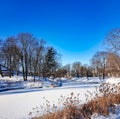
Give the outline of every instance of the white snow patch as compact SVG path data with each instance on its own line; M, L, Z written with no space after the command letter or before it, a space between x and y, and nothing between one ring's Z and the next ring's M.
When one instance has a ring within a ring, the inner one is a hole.
M116 84L120 83L120 78L116 78L112 77L113 78L109 78L105 80L105 83Z
M120 119L120 105L117 105L115 108L115 113L111 113L107 116L99 115L96 113L92 115L91 119Z
M10 119L8 118L11 117L11 119L27 119L29 117L28 114L29 112L33 111L32 109L37 106L38 108L41 104L43 107L45 103L46 105L46 101L42 99L44 98L43 97L51 102L50 104L52 105L53 104L58 105L58 97L59 99L61 95L66 97L72 92L76 95L79 93L80 93L80 99L83 101L80 103L84 103L86 101L85 98L85 94L87 91L88 90L93 92L94 88L87 88L83 89L79 88L69 88L71 89L66 89L48 90L35 92L25 93L15 94L5 95L1 95L0 98L0 104L1 102L0 109L0 118ZM42 111L41 109L40 111Z

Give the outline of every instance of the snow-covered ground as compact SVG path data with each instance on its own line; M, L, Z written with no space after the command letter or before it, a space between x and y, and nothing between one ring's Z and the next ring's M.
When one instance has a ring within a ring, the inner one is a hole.
M61 106L58 104L60 96L61 97L64 97L62 98L69 96L72 91L74 94L75 95L79 94L79 97L81 101L81 103L84 103L86 100L85 94L88 94L89 92L93 92L97 89L95 87L100 85L100 84L104 82L104 83L108 82L108 79L104 81L100 80L97 78L89 78L89 80L85 78L74 78L70 80L68 79L63 78L62 81L62 86L60 87L53 87L50 85L54 82L48 79L46 81L42 82L42 89L41 86L41 82L37 81L36 83L30 81L34 78L30 77L28 82L22 82L22 77L13 77L10 79L7 77L3 79L1 76L0 81L1 89L2 89L6 88L13 89L14 86L16 88L13 90L9 90L3 91L1 90L0 95L0 119L28 119L32 116L40 114L44 112L44 109L39 107L42 107L40 106L46 107L46 103L50 102L50 105L54 104L57 106ZM105 119L101 116L97 115L98 116L92 116L96 119ZM89 99L93 97L94 95L90 96L89 95ZM10 82L12 81L14 85L13 86ZM29 115L30 112L32 112L32 115ZM38 112L37 113L37 108L40 111ZM117 83L119 83L120 82L119 79ZM113 118L108 118L111 119L115 119ZM112 84L114 81L113 79ZM120 115L119 113L116 114ZM58 80L57 78L56 81ZM114 118L117 119L119 118Z
M116 105L114 114L112 113L109 114L109 116L104 117L106 116L96 114L96 113L92 115L91 119L120 119L120 105Z

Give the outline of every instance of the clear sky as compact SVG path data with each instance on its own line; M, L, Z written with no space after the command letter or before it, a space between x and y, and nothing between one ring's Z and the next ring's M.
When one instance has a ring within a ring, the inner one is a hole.
M105 36L111 29L120 27L120 0L0 0L0 36L4 38L13 35L15 35L21 32L27 32L31 33L36 36L36 37L45 39L48 43L48 45L52 45L61 55L62 53L62 61L63 65L71 63L76 61L80 61L83 64L89 63L89 60L97 50L102 50L102 49L101 45L105 37Z

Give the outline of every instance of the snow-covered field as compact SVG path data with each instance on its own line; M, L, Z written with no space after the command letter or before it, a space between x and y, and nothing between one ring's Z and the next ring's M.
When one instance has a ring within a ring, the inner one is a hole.
M5 79L1 78L0 77L0 81L1 89L5 89L7 87L9 90L8 90L4 91L1 90L0 95L0 119L28 119L32 117L30 116L38 115L37 111L33 111L36 109L39 109L39 113L43 113L44 110L39 108L41 104L41 106L46 107L46 100L50 101L51 106L52 104L59 105L58 103L59 101L58 100L61 96L65 97L69 96L72 91L76 96L79 92L79 98L81 99L81 103L83 103L86 101L85 94L89 92L87 91L93 92L97 89L95 87L100 85L100 84L104 82L96 78L91 78L88 80L85 78L74 78L70 80L66 79L62 79L62 84L64 84L60 87L51 87L51 85L52 81L47 80L44 82L42 82L42 89L41 86L41 82L34 83L30 81L26 82L21 82L21 77L14 77L10 79L6 78ZM101 116L96 116L95 119L105 119ZM111 79L107 80L105 82L109 82L109 80L111 80L112 84L114 81L111 77ZM11 82L8 81L10 80L15 83L13 84L15 85L9 84L11 85L7 85ZM29 77L29 80L32 80L32 77ZM33 112L32 115L29 115L30 112ZM117 84L119 82L120 82L118 78ZM10 88L13 89L14 87L14 90L11 90L10 89ZM16 84L15 81L18 81ZM88 98L92 98L92 96ZM110 119L114 119L114 118L110 118ZM117 118L115 118L115 119L119 119Z

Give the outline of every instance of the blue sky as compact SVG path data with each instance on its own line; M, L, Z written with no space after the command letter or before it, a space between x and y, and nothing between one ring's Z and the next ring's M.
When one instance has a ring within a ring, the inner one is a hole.
M15 35L21 32L29 32L36 36L36 37L45 39L47 41L48 45L52 45L61 55L62 53L62 61L63 65L71 63L76 61L80 61L83 64L89 63L89 60L97 50L102 50L102 44L106 34L111 30L114 28L116 28L120 27L120 0L0 0L0 36L4 38L13 35Z

